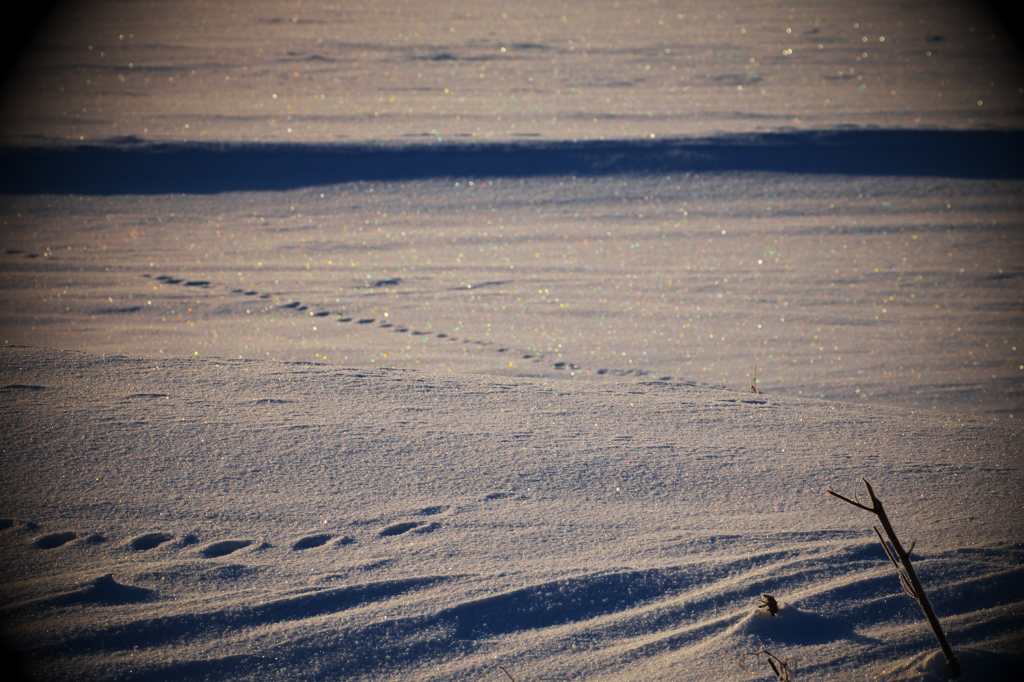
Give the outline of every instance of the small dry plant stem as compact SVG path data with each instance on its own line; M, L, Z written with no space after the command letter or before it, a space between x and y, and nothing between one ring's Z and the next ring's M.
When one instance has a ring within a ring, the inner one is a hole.
M776 677L779 682L792 682L793 676L793 671L789 669L792 665L795 669L795 662L791 659L784 660L780 659L772 653L763 648L756 652L751 652L741 656L740 663L742 667L746 670L747 660L752 658L758 663L763 655L766 661L771 668Z
M829 494L854 506L870 512L877 516L891 545L887 545L877 527L872 526L881 543L886 554L898 572L903 589L919 603L937 639L954 678L960 676L960 666L925 593L910 559L910 552L903 548L893 529L881 502L875 495L872 488L866 479L862 479L871 501L871 506L864 505L856 499L849 499L830 489L826 490ZM910 551L914 550L912 542Z
M511 682L516 682L514 678L513 677L504 666L499 666L499 669L508 677Z

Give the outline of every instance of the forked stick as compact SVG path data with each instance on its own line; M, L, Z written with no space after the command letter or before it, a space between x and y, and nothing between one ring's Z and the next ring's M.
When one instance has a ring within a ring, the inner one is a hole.
M871 500L871 506L865 505L855 498L852 500L837 493L830 488L826 491L831 495L852 505L870 512L877 516L892 546L887 545L877 527L872 526L881 543L886 554L898 572L903 589L919 603L940 645L942 651L955 679L961 674L960 666L944 633L911 563L909 551L905 550L899 541L884 510L882 503L875 495L867 479L862 479ZM914 550L912 542L910 551Z

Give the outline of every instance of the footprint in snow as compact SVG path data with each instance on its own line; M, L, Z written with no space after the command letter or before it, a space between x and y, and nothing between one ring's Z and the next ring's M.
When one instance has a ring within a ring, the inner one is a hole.
M174 536L168 533L160 532L153 532L141 535L131 539L127 544L128 548L134 551L147 551L152 549L173 539Z
M249 546L252 544L252 540L225 540L210 544L200 550L200 554L207 558L212 558L224 556Z
M328 534L314 534L316 535L307 536L299 539L294 542L291 547L292 551L300 551L320 547L328 543L335 536Z
M186 280L166 275L159 275L154 280L167 284L182 284L186 286L208 288L218 286L207 280ZM642 370L627 370L602 368L597 370L596 374L603 375L644 377L648 374ZM416 330L410 332L409 328L389 322L383 322L380 327L402 333L410 333L414 336L431 336L431 332ZM558 361L550 365L556 370L583 371L583 367L572 362ZM270 299L272 294L236 288L230 290L233 294L245 296L257 296L261 299ZM397 285L401 282L401 278L389 278L373 281L368 287L384 287ZM306 311L310 309L298 301L292 301L279 307L296 311ZM526 352L518 351L522 359L541 363L544 356ZM342 323L351 322L354 318L341 313L334 312L335 319ZM464 340L464 343L474 344L479 348L493 345L493 342L475 341ZM376 322L375 318L355 318L357 324L367 325ZM332 314L330 311L309 311L309 315L316 317L325 317ZM516 351L509 347L498 347L496 354ZM667 382L672 380L671 376L651 377L657 381ZM477 286L502 285L504 281L482 283ZM443 333L437 333L436 338L454 340ZM459 288L473 289L474 285ZM151 278L148 273L142 277Z
M416 512L416 515L421 516L432 516L440 514L450 509L450 505L437 505L425 507Z
M77 538L77 534L73 532L72 531L54 533L42 536L36 539L33 544L39 549L53 549L64 545Z
M403 522L399 523L393 524L379 531L378 535L381 537L388 537L400 535L410 531L422 525L420 522Z

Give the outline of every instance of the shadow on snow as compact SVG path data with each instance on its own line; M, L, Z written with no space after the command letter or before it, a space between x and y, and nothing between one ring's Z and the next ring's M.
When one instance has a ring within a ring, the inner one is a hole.
M724 171L748 171L817 174L1005 179L1024 178L1024 131L964 131L860 129L732 135L709 138L629 141L605 141L430 144L322 145L255 143L146 143L136 138L120 138L103 143L59 147L19 147L0 150L0 192L10 194L65 193L102 195L184 193L207 194L234 191L272 191L356 181L394 181L468 177L594 176Z

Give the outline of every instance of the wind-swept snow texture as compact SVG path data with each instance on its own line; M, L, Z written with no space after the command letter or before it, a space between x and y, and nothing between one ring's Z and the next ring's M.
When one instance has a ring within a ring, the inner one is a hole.
M1007 29L976 3L920 0L816 3L608 1L179 2L71 2L59 5L11 70L0 95L0 624L3 654L36 680L588 680L657 681L774 679L760 650L789 662L796 679L946 680L945 662L918 606L903 590L864 513L824 493L856 494L869 479L905 543L968 681L1018 680L1024 665L1024 488L1020 423L1024 402L1024 70ZM779 601L777 616L757 607L765 593Z
M661 176L538 177L345 183L298 190L207 195L67 196L10 196L0 260L0 317L6 343L110 352L329 362L343 366L390 366L445 372L562 378L580 381L661 380L749 388L757 364L759 389L778 394L1020 419L1024 390L1024 265L1024 182L1018 180L716 172Z
M323 364L207 359L148 359L11 348L3 351L5 529L2 534L5 631L34 674L47 679L495 679L501 664L523 679L743 679L739 656L762 647L798 662L800 676L851 679L892 670L936 646L915 602L905 595L861 512L826 496L826 486L856 492L860 476L869 477L897 525L917 537L917 567L956 648L977 648L998 659L1020 649L1022 620L1021 473L1015 458L1017 431L954 416L765 396L669 382L593 384L541 379L445 376L408 370L351 370ZM756 608L761 593L773 593L783 606L775 618Z

